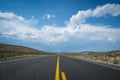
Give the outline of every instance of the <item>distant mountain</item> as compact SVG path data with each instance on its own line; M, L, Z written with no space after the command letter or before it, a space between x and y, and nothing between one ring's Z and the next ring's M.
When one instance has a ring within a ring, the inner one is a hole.
M1 53L10 54L44 54L45 52L39 50L33 49L28 47L15 45L7 44L0 43L0 55Z
M114 50L112 51L106 51L102 52L98 51L100 52L92 51L87 51L75 52L61 52L61 54L72 54L70 55L74 54L72 55L79 54L100 54L98 53L103 54L109 54L110 53L111 54L120 53L120 50Z

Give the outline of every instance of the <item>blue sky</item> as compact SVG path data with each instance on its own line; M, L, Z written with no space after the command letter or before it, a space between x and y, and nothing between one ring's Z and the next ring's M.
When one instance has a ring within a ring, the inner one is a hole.
M26 46L46 51L51 51L56 52L56 51L60 52L79 51L103 51L120 50L120 1L118 0L66 0L0 0L0 43L4 43L20 45Z

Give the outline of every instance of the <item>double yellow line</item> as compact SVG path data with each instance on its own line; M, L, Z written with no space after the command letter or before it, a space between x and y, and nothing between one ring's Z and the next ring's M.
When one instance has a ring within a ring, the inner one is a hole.
M60 80L60 63L59 65L60 61L60 57L58 56L57 60L56 69L56 73L55 80ZM62 78L62 80L67 80L66 77L65 73L63 72L61 72Z

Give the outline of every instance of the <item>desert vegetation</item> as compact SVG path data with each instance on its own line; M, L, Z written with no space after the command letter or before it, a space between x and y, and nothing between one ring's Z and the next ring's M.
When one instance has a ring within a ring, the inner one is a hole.
M83 53L85 52L78 54L80 53L74 54L67 54L67 56L74 57L75 58L88 60L101 63L107 64L111 65L118 66L120 67L120 51L118 50L114 51L104 52L91 52Z

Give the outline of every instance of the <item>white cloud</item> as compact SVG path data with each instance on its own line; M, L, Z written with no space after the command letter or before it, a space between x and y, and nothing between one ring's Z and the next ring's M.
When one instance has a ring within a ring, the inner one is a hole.
M92 10L88 9L90 10L83 11L79 11L76 15L74 15L70 18L70 22L72 25L75 24L80 24L85 22L87 20L85 19L91 16L92 16Z
M118 4L107 4L103 6L99 6L95 8L97 9L91 10L93 9L89 9L84 11L80 11L75 15L73 15L70 19L70 23L73 25L85 23L86 19L90 17L99 17L104 16L108 14L113 16L117 16L120 15L120 5Z
M23 16L18 16L13 13L9 12L10 13L6 12L0 12L0 33L4 35L11 36L16 36L16 38L24 39L28 37L31 37L26 35L28 33L34 32L35 30L35 33L37 29L31 28L38 23L38 20L32 19L27 20L22 17Z
M68 38L67 34L68 34L66 29L68 28L57 28L53 26L49 26L45 25L47 26L43 26L40 31L41 35L39 36L44 40L42 41L49 42L57 42L66 41Z
M0 19L15 20L24 21L25 21L23 17L15 15L14 13L8 12L10 13L6 12L4 13L0 12Z
M79 39L82 43L82 40L91 41L100 41L113 42L120 41L120 29L118 28L111 28L108 26L92 25L85 23L86 19L90 17L101 17L107 14L109 14L113 16L113 17L116 16L120 15L120 11L117 9L120 8L120 5L116 4L107 4L105 5L100 7L100 6L95 9L96 10L89 9L84 11L80 11L75 15L72 16L66 25L67 26L61 27L46 25L44 25L39 29L32 26L35 26L38 22L39 21L33 18L29 19L26 19L21 16L19 16L13 13L4 12L0 12L0 34L2 34L2 36L14 37L23 40L35 40L43 42L47 44L55 43L59 43L68 41L72 41L72 39ZM49 19L55 17L55 15L47 15L43 17ZM111 10L112 8L112 12Z
M97 41L97 40L100 41L108 41L115 42L117 39L119 42L120 38L120 35L119 37L120 33L120 29L112 28L105 26L99 26L87 24L82 24L78 26L77 25L76 31L74 35L79 38L83 39L87 39L88 41L92 41L90 40L94 41L92 40Z
M51 19L57 17L53 14L47 14L43 16L42 19Z
M120 5L118 4L107 4L103 6L99 6L94 10L93 11L93 16L99 17L103 16L107 14L114 16L116 16L120 15Z

